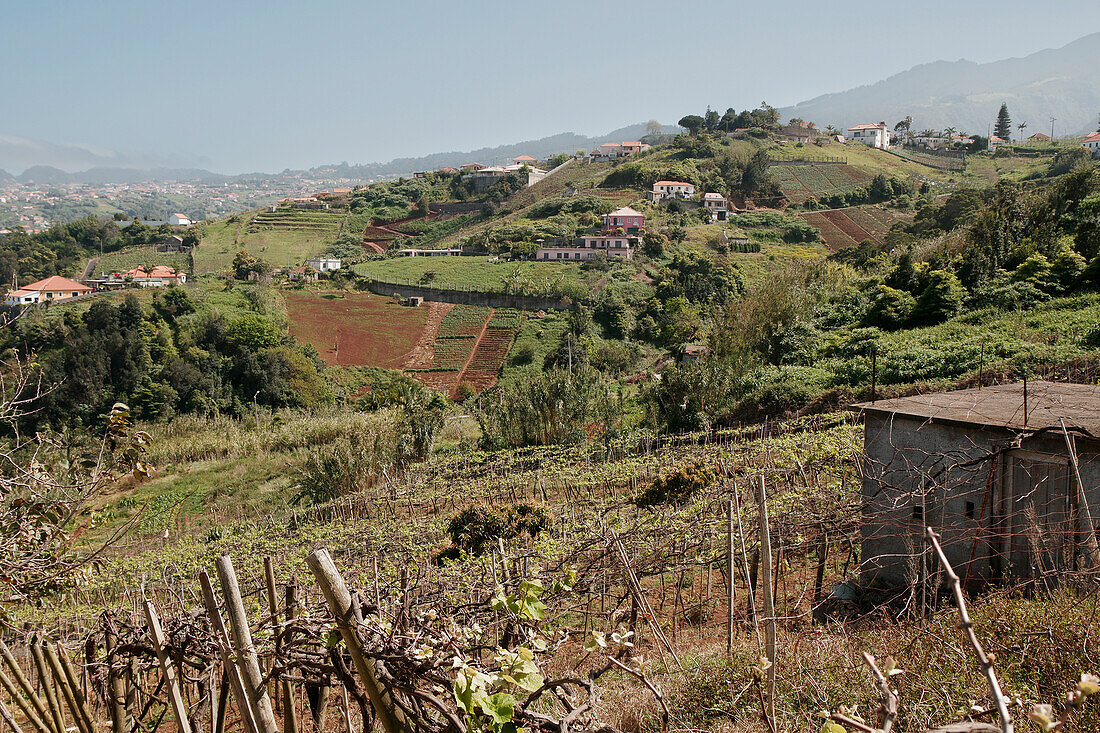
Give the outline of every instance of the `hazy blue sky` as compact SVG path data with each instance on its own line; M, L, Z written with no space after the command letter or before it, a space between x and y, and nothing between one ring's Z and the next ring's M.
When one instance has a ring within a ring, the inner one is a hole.
M305 167L330 162L368 162L448 150L465 150L570 131L593 135L652 118L671 124L688 112L754 106L764 99L777 107L877 80L920 63L941 59L985 62L1059 46L1100 29L1100 4L1096 0L925 2L908 7L887 3L877 19L851 13L852 2L603 2L597 0L402 2L339 1L291 2L112 0L0 0L0 134L125 151L232 172Z

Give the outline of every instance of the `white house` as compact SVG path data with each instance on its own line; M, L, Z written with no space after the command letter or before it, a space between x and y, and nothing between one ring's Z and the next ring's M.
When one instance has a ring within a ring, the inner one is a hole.
M890 147L890 133L889 128L885 122L871 123L861 124L848 128L848 139L855 142L860 142L872 147L880 149L886 149Z
M174 213L169 216L168 223L172 226L189 226L192 224L192 220L184 214Z
M341 269L341 260L337 258L311 258L306 260L307 265L321 272L325 272L337 270Z
M1100 157L1100 132L1094 132L1082 139L1081 144L1090 151L1093 157Z
M536 250L536 260L543 261L582 261L594 259L600 251L605 253L608 258L631 260L633 255L633 245L637 242L636 238L603 234L582 235L571 245L560 244L541 246Z
M52 276L13 291L8 294L6 301L8 305L19 305L44 302L65 300L83 295L92 292L92 288L81 283L59 276Z
M693 184L684 182L662 180L655 183L652 190L646 193L648 200L655 203L671 198L690 199L694 197L695 193L695 187Z
M711 215L712 221L722 221L726 220L728 213L728 203L725 197L717 193L709 192L704 194L703 199L704 206Z

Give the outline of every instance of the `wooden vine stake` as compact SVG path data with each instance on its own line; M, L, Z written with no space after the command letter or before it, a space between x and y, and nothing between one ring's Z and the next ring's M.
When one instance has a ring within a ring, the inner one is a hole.
M74 714L84 721L84 724L88 731L94 733L95 727L94 719L80 684L80 679L63 645L57 643L57 653L65 680L72 693L73 700L77 707Z
M109 616L104 616L104 636L107 655L108 673L108 699L112 722L112 728L117 733L125 733L131 730L130 719L126 706L127 693L125 679L119 672L117 668L118 661L116 652L118 641L113 619Z
M145 598L144 609L150 633L158 659L168 690L169 698L174 712L179 733L191 733L191 728L188 716L188 710L181 691L177 672L165 648L167 640L157 613L151 600Z
M216 559L215 564L224 597L226 609L232 633L232 639L244 689L253 713L258 733L277 733L278 729L276 725L270 698L267 692L257 653L253 643L234 567L231 558L227 556L222 556Z
M223 685L227 682L237 703L245 733L256 733L257 729L252 710L239 669L234 658L228 633L221 616L212 583L207 572L202 570L199 577L203 600L216 644L223 662ZM222 733L225 713L225 704L224 699L219 707L219 722L214 733Z
M56 733L67 733L63 711L55 688L52 682L42 650L42 646L36 640L32 640L29 646L41 686L47 702Z
M265 556L263 561L270 613L275 633L275 657L278 661L282 656L283 641L282 635L279 631L279 615L275 580L272 560L270 556ZM282 679L280 685L282 696L284 733L298 733L299 728L292 684L288 680ZM288 607L288 621L291 611Z
M769 665L767 672L767 712L770 721L775 721L776 655L776 629L775 610L771 578L772 570L772 561L769 523L766 494L765 478L761 476L759 480L757 497L758 505L762 573L763 581L759 584L762 591L763 611L765 618L765 650Z
M405 733L409 728L400 710L390 704L375 675L373 662L363 654L356 628L357 623L353 609L351 595L327 550L322 548L311 552L307 559L307 563L315 577L336 619L339 630L377 715L387 733Z
M56 654L44 639L40 646L41 651L51 671L59 691L75 721L79 733L95 733L82 715L73 690L67 682L59 660Z
M20 708L31 724L41 733L56 733L52 726L52 720L44 704L36 693L29 680L23 672L7 645L0 641L0 651L12 674L11 678L0 671L0 681L8 693ZM16 690L16 684L22 692L21 696Z

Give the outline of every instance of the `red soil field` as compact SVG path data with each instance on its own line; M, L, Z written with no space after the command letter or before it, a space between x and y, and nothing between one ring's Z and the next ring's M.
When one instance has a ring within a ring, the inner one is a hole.
M374 366L401 369L408 355L414 350L429 319L429 308L404 307L385 297L363 293L344 294L289 291L285 294L291 334L299 341L313 345L325 361L331 364L349 366Z
M871 238L869 233L853 221L842 211L827 211L822 214L838 228L846 234L858 242Z

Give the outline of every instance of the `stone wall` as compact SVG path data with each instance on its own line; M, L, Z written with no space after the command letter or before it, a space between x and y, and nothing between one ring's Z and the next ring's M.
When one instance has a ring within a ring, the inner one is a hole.
M503 308L513 308L527 310L563 310L569 307L570 303L567 299L550 297L531 296L472 290L442 289L419 285L398 284L375 280L368 280L368 289L377 294L388 296L396 294L404 298L413 297L421 297L428 301L432 301Z

